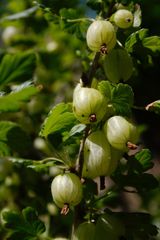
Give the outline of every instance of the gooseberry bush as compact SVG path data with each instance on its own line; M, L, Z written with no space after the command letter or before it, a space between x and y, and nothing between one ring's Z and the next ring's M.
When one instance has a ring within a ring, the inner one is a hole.
M160 109L160 100L155 96L140 104L136 97L142 82L142 74L150 68L155 69L155 60L160 58L160 37L150 33L148 29L143 27L143 8L139 2L114 0L62 1L22 1L20 6L13 0L9 3L3 3L2 16L0 23L2 28L2 44L0 54L0 85L1 89L0 100L0 164L1 181L0 192L1 220L0 233L1 239L15 240L45 240L58 239L85 240L120 240L158 239L158 225L160 221L158 203L159 176L154 173L155 162L153 149L149 149L143 137L146 130L145 119L144 124L139 123L137 115L144 111L146 117L151 114L159 119Z

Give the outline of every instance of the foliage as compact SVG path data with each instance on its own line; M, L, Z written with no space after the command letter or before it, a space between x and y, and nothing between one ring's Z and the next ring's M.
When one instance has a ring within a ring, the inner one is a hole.
M15 0L5 1L0 2L0 26L2 35L0 46L0 200L1 217L0 228L0 239L49 240L61 237L72 238L78 223L91 222L95 230L94 239L110 238L116 240L120 237L127 240L142 239L159 239L158 231L160 221L159 200L159 151L160 147L159 140L159 126L160 105L158 84L160 71L159 65L160 55L160 38L157 25L157 14L159 18L160 4L145 1L117 0L58 1L52 0L47 1ZM90 133L103 130L104 122L113 115L120 115L136 123L139 134L139 141L127 152L118 152L109 144L111 158L117 169L110 169L111 175L99 177L95 179L82 178L85 142ZM113 24L117 37L116 49L126 53L129 57L131 72L127 73L127 60L123 58L118 66L119 54L114 55L108 60L101 50L96 53L89 49L86 42L86 35L88 27L96 19L107 19ZM77 120L73 110L73 91L78 82L85 87L97 89L106 98L105 115L97 124L93 115L93 123L85 125ZM51 196L51 183L54 177L63 172L71 172L81 178L83 189L83 198L79 205L71 208L65 204L60 213ZM132 12L134 17L133 26L127 29L118 28L114 22L114 13L120 8L124 8ZM111 73L107 72L106 64L110 65ZM151 13L147 15L148 7L149 3ZM112 71L119 66L116 70L113 77ZM106 62L111 60L112 64Z

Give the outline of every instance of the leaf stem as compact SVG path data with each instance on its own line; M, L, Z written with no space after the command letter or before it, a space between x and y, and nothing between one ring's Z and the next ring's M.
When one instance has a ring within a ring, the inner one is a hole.
M67 22L73 23L76 22L81 22L88 21L92 22L95 20L92 18L79 18L75 19L67 19Z

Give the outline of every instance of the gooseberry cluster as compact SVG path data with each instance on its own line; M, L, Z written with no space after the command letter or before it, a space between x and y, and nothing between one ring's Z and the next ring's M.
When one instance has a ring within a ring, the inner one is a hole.
M81 202L83 193L81 178L87 178L94 179L97 177L101 177L110 176L116 169L120 159L121 159L122 155L130 149L136 148L136 142L138 138L137 129L135 125L129 120L122 116L116 115L108 117L107 111L108 101L107 96L102 94L98 89L85 85L81 79L75 88L73 94L73 113L79 122L90 127L88 133L84 141L83 150L83 161L80 174L68 172L58 175L53 179L51 186L51 190L54 201L58 207L62 208L62 213L67 214L68 210L70 206L75 206ZM110 20L101 20L103 19L94 20L89 27L86 36L87 44L90 50L104 54L108 54L115 46L117 41L116 38L116 25L121 28L127 28L131 26L133 22L133 14L127 10L122 9L117 11L114 15L112 24ZM95 224L86 222L80 225L75 234L74 239L85 239L86 235L91 237L94 236L95 230ZM121 49L118 54L126 59L128 57ZM99 222L108 221L113 221L104 216L104 219L100 219ZM128 78L129 73L127 76L122 76L124 79ZM116 239L117 235L112 239ZM114 76L110 78L115 78Z

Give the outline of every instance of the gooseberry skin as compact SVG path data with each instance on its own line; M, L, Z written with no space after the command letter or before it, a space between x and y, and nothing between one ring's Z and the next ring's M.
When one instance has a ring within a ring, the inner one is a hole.
M80 202L82 198L82 185L80 180L78 176L73 173L66 173L58 175L57 175L53 180L51 184L51 191L53 199L57 206L61 208L65 205L63 204L67 204L70 206L75 206L80 203Z
M103 116L104 116L106 107L107 105L107 101L105 97L97 90L93 88L81 87L81 84L78 84L75 89L73 95L73 111L75 115L76 118L82 123L86 124L95 123L93 122L97 123L102 120ZM92 116L96 118L91 118Z
M87 31L86 38L87 44L88 46L92 51L99 52L101 51L102 46L106 46L107 52L107 53L112 49L113 49L116 44L116 35L114 27L109 21L103 20L95 20L89 27Z
M138 137L137 129L135 125L134 125L123 117L121 116L114 116L110 118L109 118L104 125L104 132L108 140L112 147L113 147L116 149L123 151L128 151L127 144L129 142L134 143L137 141Z
M80 224L76 230L72 240L85 240L85 239L89 240L93 240L95 235L95 224L90 222L84 222Z
M114 21L117 26L123 29L125 29L131 27L133 23L133 18L134 20L133 14L129 11L125 9L120 9L116 11L114 15Z
M110 174L110 164L112 164L114 165L114 161L113 163L111 163L111 155L110 146L103 132L99 130L90 134L88 138L86 140L84 148L84 161L82 175L84 177L91 178L93 179L99 176L105 176L109 174Z

